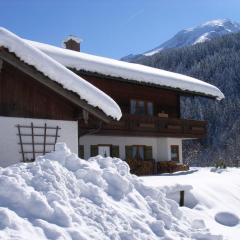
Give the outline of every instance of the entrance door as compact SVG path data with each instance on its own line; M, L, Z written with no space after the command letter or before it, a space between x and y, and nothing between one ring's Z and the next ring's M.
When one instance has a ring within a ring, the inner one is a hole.
M109 157L110 155L110 146L98 146L98 154L104 157Z

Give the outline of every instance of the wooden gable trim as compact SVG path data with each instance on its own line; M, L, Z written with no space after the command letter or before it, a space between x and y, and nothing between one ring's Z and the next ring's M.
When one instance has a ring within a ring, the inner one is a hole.
M10 53L4 48L0 47L0 58L5 61L27 74L39 82L65 98L77 106L84 109L98 118L107 123L109 123L114 120L113 119L109 117L102 111L98 108L96 108L88 104L85 100L81 99L80 98L77 94L71 91L65 89L59 84L51 80L51 79L44 75L32 66L29 65L20 60L15 54L11 53Z

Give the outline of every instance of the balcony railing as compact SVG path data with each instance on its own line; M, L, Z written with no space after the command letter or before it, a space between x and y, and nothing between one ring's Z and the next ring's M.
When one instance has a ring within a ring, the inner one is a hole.
M119 135L140 136L154 136L173 137L196 138L201 138L205 137L207 130L207 122L205 121L192 120L172 118L151 117L147 116L140 116L125 114L120 121L113 122L110 124L103 124L102 128L99 134Z

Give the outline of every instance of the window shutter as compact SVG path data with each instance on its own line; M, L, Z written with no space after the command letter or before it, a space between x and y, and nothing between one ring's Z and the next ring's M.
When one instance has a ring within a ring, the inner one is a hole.
M152 146L145 146L144 149L144 156L145 160L152 160L153 159L152 154Z
M91 157L99 155L98 154L98 146L96 145L91 145L90 152L91 153Z
M132 146L125 146L125 150L126 160L132 159Z
M111 150L111 156L114 157L119 158L119 146L117 145L112 145Z
M79 158L85 159L84 158L84 145L79 145Z

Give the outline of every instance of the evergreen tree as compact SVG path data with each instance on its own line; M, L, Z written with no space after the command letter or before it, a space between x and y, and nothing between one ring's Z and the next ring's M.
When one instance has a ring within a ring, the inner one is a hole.
M168 49L151 56L143 56L131 61L138 63L154 67L184 74L203 80L220 88L225 95L226 98L220 102L200 97L181 97L181 114L183 118L194 119L204 119L208 120L208 135L206 139L189 141L184 144L184 158L187 163L204 166L213 165L220 161L224 161L228 166L240 159L240 67L240 33L226 35L208 42L198 44L191 46L178 49Z

